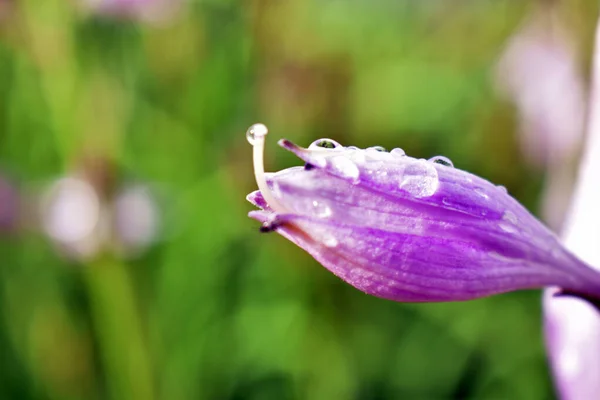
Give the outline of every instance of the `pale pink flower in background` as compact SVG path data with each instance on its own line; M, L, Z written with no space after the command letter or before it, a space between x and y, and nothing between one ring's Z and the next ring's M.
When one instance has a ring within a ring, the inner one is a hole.
M573 171L569 166L576 157L582 138L584 129L586 97L583 79L576 61L577 57L566 30L563 28L551 9L543 9L535 14L510 40L505 51L500 59L497 70L497 80L501 91L516 105L519 121L519 134L518 139L524 156L534 166L546 172L546 179L542 197L541 212L543 217L552 228L559 229L567 209L573 186Z
M0 22L7 19L10 9L11 5L9 0L0 0Z
M147 22L163 22L173 17L182 5L182 1L178 0L83 0L83 6L91 13L104 16L125 19L141 20Z
M74 258L83 259L91 258L98 252L103 238L106 234L106 228L103 217L104 213L100 196L90 181L78 176L68 176L53 182L49 185L44 194L40 206L40 211L42 227L47 236L66 254Z
M557 21L551 20L551 16L545 14L536 16L525 24L523 28L513 36L500 60L498 67L498 76L501 88L516 104L520 119L520 139L524 154L534 165L541 167L557 164L573 154L582 137L585 113L585 97L583 81L576 60L576 55L566 32Z
M580 299L568 297L555 297L556 289L547 289L544 296L544 303L546 327L546 341L558 391L561 398L566 400L597 399L600 394L600 316L598 308ZM600 103L600 22L596 35L596 46L594 54L593 82L589 113L588 137L580 167L579 176L563 234L564 244L579 257L593 267L600 270Z
M17 226L19 205L19 196L16 188L12 184L11 182L0 175L0 233L12 233Z
M129 183L119 186L114 194L107 195L98 184L84 174L80 173L64 177L50 183L43 194L40 203L41 228L61 253L73 259L82 260L90 259L107 250L125 257L140 255L157 241L160 232L161 212L153 192L148 185L141 183Z

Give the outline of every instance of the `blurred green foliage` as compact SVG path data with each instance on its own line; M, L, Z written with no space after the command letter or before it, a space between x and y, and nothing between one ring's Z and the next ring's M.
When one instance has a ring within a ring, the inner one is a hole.
M243 197L255 187L245 129L257 120L268 124L274 137L285 137L304 145L327 136L347 145L401 147L414 157L449 156L457 166L509 187L510 192L535 212L542 174L524 164L515 141L515 114L512 106L497 99L490 76L506 41L532 9L534 4L511 0L385 1L380 0L188 1L173 19L157 24L87 15L78 11L75 0L14 1L0 24L0 168L27 193L45 183L83 168L90 155L102 160L118 182L133 178L159 186L162 193L162 240L135 259L105 251L77 261L62 255L39 230L28 228L0 237L0 397L4 399L371 399L541 399L554 397L543 349L539 292L515 293L467 303L441 304L398 304L370 297L342 283L303 252L277 235L260 235ZM588 58L597 5L580 0L561 5L561 12ZM299 163L290 155L278 150L268 141L267 168L275 170Z

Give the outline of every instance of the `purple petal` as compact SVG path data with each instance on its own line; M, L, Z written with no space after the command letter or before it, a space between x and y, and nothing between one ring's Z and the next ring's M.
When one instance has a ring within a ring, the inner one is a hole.
M556 297L556 288L545 290L544 297L545 327L546 341L558 391L562 399L595 399L600 389L600 358L600 319L597 308L585 301L574 297Z
M451 237L424 236L419 234L397 233L366 227L353 226L293 215L282 215L277 220L277 231L307 251L318 261L348 283L369 294L397 301L441 301L466 300L503 292L549 284L559 279L569 281L569 277L542 263L536 263L519 259L512 259L490 251L471 241L464 241ZM261 215L259 220L266 221Z
M318 261L346 282L369 294L398 301L442 301L467 300L504 292L555 285L582 295L595 296L600 295L600 276L565 250L553 234L502 189L472 174L433 162L371 150L336 148L330 150L301 148L288 141L280 141L281 145L309 164L312 168L295 167L265 176L270 194L285 208L285 212L274 212L259 192L251 193L247 199L264 210L250 215L260 221L267 230L275 230L308 252Z

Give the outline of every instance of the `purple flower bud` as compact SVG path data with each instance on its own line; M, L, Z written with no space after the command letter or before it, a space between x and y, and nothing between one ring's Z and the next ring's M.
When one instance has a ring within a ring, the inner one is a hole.
M248 139L254 147L254 167L259 190L248 195L248 200L262 210L249 212L249 216L261 222L263 231L275 231L304 249L329 270L351 285L371 295L397 301L452 301L467 300L515 290L557 286L570 293L597 298L600 294L600 275L568 252L551 232L500 187L472 174L454 168L447 158L439 157L427 160L408 158L400 148L387 153L379 148L360 149L353 147L344 147L328 139L317 140L306 150L284 139L278 143L307 163L304 167L294 167L275 173L264 173L262 159L266 126L257 123L248 130Z

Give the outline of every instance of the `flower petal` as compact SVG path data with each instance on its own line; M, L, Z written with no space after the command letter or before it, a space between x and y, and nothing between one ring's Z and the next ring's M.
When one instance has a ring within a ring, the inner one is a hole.
M437 163L371 149L363 150L338 146L331 149L315 148L304 149L286 141L279 141L283 147L293 152L306 162L308 166L290 168L276 173L263 175L262 189L269 191L268 196L256 191L248 196L248 200L263 210L249 215L261 222L263 231L276 231L307 251L318 261L346 282L371 295L399 301L450 301L467 300L510 291L556 285L568 292L587 297L600 297L600 275L565 250L555 236L502 188L467 172ZM278 206L270 208L267 198Z
M450 301L467 300L514 290L534 288L559 282L583 288L586 281L554 267L541 260L534 261L523 258L510 258L490 249L487 242L449 236L443 237L402 232L391 232L364 226L345 225L338 222L294 215L277 216L275 230L308 252L319 262L346 282L371 295L397 301Z

